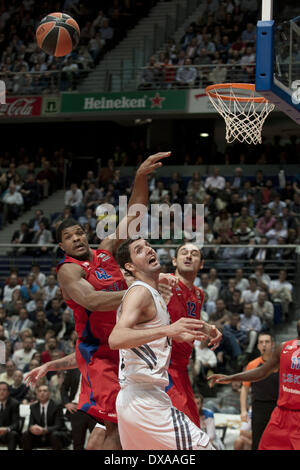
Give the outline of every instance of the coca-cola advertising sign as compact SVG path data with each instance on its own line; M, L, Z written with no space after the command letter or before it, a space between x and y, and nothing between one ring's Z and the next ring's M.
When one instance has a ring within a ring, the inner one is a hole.
M18 118L18 117L22 118L27 117L40 116L41 114L42 102L42 98L39 96L23 96L21 97L6 97L6 105L3 106L2 115L6 117Z

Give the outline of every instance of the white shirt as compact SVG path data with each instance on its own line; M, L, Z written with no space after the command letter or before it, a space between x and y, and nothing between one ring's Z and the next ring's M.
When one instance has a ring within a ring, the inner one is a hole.
M169 383L168 369L171 352L171 338L163 337L142 346L119 350L119 381L121 389L132 384L148 384L165 388ZM136 286L145 286L151 293L156 309L156 315L151 321L134 326L136 329L145 328L153 328L170 324L170 317L165 303L158 291L142 281L136 281L128 288L122 300L132 288ZM117 320L121 316L123 301L117 311Z
M201 284L200 287L206 292L208 296L208 300L210 301L214 301L215 302L218 298L218 291L217 287L209 283L207 287L203 287Z
M2 301L4 304L12 301L12 296L15 291L20 289L21 286L19 285L17 285L12 288L8 285L5 285L3 292L3 297Z
M249 289L242 291L242 298L244 303L252 303L257 301L259 296L260 290L258 289L255 291L254 292Z
M10 204L22 205L24 201L23 200L22 194L16 191L14 193L10 193L9 190L3 197L3 202Z
M269 285L270 290L279 290L283 288L285 288L291 292L292 292L293 288L292 284L287 281L282 282L278 280L273 280L272 282L271 280L270 287Z
M200 342L195 340L194 344L195 356L195 361L199 361L202 363L209 364L210 367L216 367L217 363L217 358L215 352L208 348L201 348L200 346Z
M65 198L64 201L65 205L76 206L80 205L82 201L83 197L83 195L81 189L78 188L74 193L72 190L67 190L65 194Z
M14 352L12 359L15 362L17 369L23 370L26 364L28 364L32 358L33 355L37 352L36 349L32 348L29 352L25 352L24 349L21 349Z
M225 181L224 177L220 176L214 177L216 176L211 176L207 178L204 184L205 188L210 188L208 187L215 189L223 189L225 186Z

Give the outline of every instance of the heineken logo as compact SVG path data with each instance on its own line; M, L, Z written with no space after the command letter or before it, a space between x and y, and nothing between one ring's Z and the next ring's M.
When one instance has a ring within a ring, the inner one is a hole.
M162 91L156 91L147 91L100 93L90 93L86 94L76 93L63 93L61 97L61 112L65 113L84 112L129 112L136 111L138 112L178 110L184 111L186 106L186 90ZM47 109L48 114L51 111Z
M153 97L145 95L141 97L134 97L130 98L125 95L120 97L114 98L103 96L101 98L89 97L84 97L84 110L110 110L117 109L115 110L126 109L146 109L149 105L148 99L151 103L151 108L162 108L162 103L165 101L166 97L161 97L159 93L155 93Z
M103 96L99 99L92 97L85 97L84 102L84 110L101 110L106 109L104 110L119 109L135 109L137 108L142 109L146 108L147 96L145 96L138 98L129 98L125 96L120 96L122 97L114 99Z

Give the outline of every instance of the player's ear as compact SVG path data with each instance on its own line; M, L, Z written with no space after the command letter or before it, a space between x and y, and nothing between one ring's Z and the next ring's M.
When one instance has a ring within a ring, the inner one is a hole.
M199 266L199 270L202 270L204 266L204 259L202 259Z
M134 275L133 270L134 270L134 266L131 262L127 262L126 264L125 262L124 268L131 273L133 274L131 275Z
M176 258L172 258L172 265L175 267L177 267L177 263Z
M63 247L62 242L59 242L58 245L62 251L65 251Z

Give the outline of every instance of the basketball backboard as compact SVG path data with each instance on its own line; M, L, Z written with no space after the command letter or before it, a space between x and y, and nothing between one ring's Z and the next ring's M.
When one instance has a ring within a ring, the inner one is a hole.
M299 14L299 5L293 0L261 0L261 16L257 23L256 56L256 78L255 85L256 91L276 105L277 109L281 110L300 125L300 16L297 16L297 10Z

